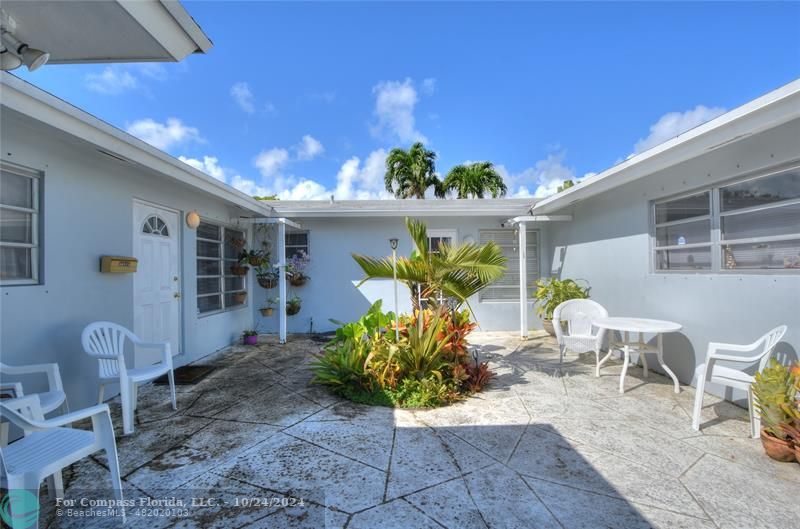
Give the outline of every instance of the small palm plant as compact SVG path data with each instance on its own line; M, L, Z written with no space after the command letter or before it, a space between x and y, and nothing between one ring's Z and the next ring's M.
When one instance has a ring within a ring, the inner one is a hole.
M397 257L397 278L409 287L413 308L420 309L420 298L434 302L437 294L455 300L457 306L467 303L469 298L501 277L506 271L506 259L499 247L491 241L486 244L464 243L455 245L441 244L436 252L429 252L426 225L421 221L407 218L405 223L416 248L410 257ZM362 269L366 276L359 285L370 279L379 278L393 279L393 265L391 257L377 258L352 253L354 259Z

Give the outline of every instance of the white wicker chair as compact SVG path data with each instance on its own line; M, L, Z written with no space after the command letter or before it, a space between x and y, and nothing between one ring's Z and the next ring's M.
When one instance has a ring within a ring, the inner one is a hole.
M595 319L608 317L608 312L603 306L596 302L588 299L572 299L564 302L557 306L553 314L553 324L560 351L560 362L563 362L565 352L568 350L575 353L595 352L597 366L595 376L599 378L600 354L605 336L605 330L594 327L592 323ZM566 334L562 324L563 320L567 322Z

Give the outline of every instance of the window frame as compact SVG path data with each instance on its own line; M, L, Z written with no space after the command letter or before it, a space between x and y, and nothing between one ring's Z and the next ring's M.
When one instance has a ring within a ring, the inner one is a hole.
M650 243L650 274L692 274L707 275L711 274L732 275L767 274L790 275L800 273L800 269L792 268L724 268L722 253L724 247L739 244L765 243L796 240L800 239L800 232L781 235L753 237L741 239L723 239L722 220L727 217L750 213L800 204L800 198L790 199L778 202L747 207L725 212L721 211L722 189L732 185L765 178L789 171L800 170L800 163L796 160L787 164L766 169L750 172L690 191L650 201L649 207ZM699 194L709 192L710 215L701 216L664 223L656 223L656 205ZM689 248L694 247L710 247L711 255L711 265L709 269L687 270L688 269L664 270L657 268L657 251ZM657 229L662 227L703 220L710 220L710 242L680 245L658 246Z
M291 231L287 230L285 234L284 243L284 257L287 263L291 258L289 253L291 249L300 249L304 251L306 255L310 256L310 230L293 230ZM288 244L287 239L290 235L295 235L298 234L304 234L306 237L306 244L302 245L292 244L293 245Z
M225 256L225 246L229 231L236 231L248 236L247 229L218 222L202 220L201 223L217 227L220 231L220 239L217 240L196 236L195 247L195 282L196 286L195 297L197 305L197 317L202 318L218 314L244 309L249 306L249 287L248 276L235 276L225 271L229 270L230 263L239 261ZM220 262L220 275L202 275L197 272L198 261L205 261ZM200 294L196 284L202 279L218 279L220 289L217 293ZM204 242L217 244L219 248L219 257L215 258L198 255L198 242ZM203 297L212 297L217 295L220 299L220 308L203 312L199 309L199 299ZM227 305L225 300L226 294L232 294L244 291L247 295L244 303L235 305ZM225 290L225 280L232 277L241 277L243 282L243 288L235 290Z
M447 238L451 239L451 244L453 245L458 244L458 230L453 228L454 229L427 229L427 242L428 246L427 251L431 253L439 253L431 250L431 238L438 238L440 239Z
M31 252L31 278L4 280L0 277L0 287L41 285L43 277L42 271L43 265L43 248L41 243L44 239L43 234L43 195L41 191L43 176L43 172L9 162L5 160L0 160L0 167L4 171L32 180L31 203L34 207L30 208L0 204L0 209L31 214L31 243L8 242L0 241L0 246L10 248L29 248Z
M526 274L526 283L529 285L543 277L542 268L541 251L542 247L541 230L538 228L526 228L526 242L530 247L531 235L535 236L536 260L535 272L536 276L532 278ZM517 304L521 301L519 294L520 291L518 281L516 285L506 287L515 289L515 299L484 298L486 289L481 291L477 294L479 303L501 303L506 304L510 303ZM516 228L479 228L478 233L478 242L482 244L481 232L495 232L506 231L511 232L515 238L514 247L517 247L519 243L519 235ZM515 258L506 263L507 268L514 268L519 269L519 255L518 252ZM507 288L504 286L496 287L491 285L486 288ZM528 253L528 260L532 259L530 251ZM529 296L527 300L529 303L533 301Z

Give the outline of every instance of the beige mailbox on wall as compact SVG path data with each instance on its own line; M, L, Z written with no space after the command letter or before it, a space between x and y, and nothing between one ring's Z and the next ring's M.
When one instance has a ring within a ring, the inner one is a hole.
M101 256L100 272L105 273L131 273L136 272L138 263L137 259L133 257L117 256Z

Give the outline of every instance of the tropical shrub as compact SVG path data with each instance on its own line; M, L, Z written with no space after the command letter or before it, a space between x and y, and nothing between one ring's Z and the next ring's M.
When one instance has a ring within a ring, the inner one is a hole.
M800 375L795 375L796 369L791 369L781 364L773 358L768 366L755 375L752 390L755 397L755 407L761 418L763 429L769 434L777 438L786 440L789 435L784 426L792 424L794 420L800 421L800 413L796 399L800 380Z
M560 280L554 277L546 279L541 279L536 282L536 290L534 294L536 306L537 314L545 320L552 320L554 310L563 302L573 299L585 299L589 297L590 286L583 287L574 280L570 279Z
M393 313L382 313L380 300L374 304L358 321L340 325L334 337L317 357L313 365L315 383L326 385L339 395L357 402L379 405L405 407L432 407L450 403L482 389L493 375L487 364L478 362L476 356L469 355L467 337L476 326L467 310L457 311L441 307L420 310L399 317L398 339L395 338L395 318Z

